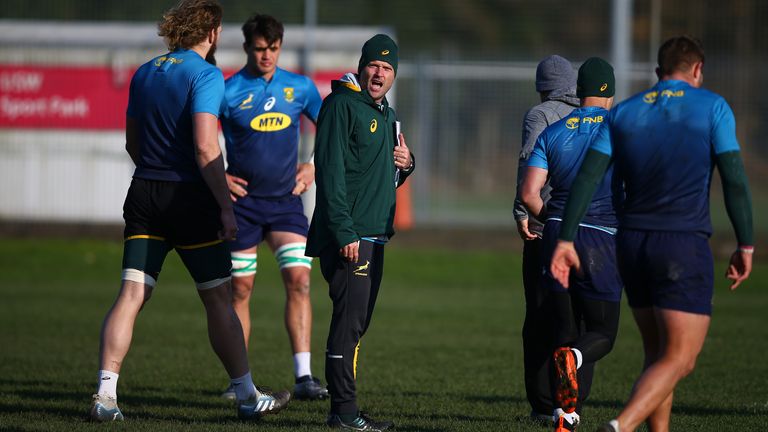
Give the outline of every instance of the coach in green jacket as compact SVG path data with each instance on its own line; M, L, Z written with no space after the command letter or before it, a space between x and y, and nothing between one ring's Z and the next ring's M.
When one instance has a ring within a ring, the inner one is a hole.
M396 114L389 106L385 96L394 82L398 63L398 47L389 36L378 34L363 45L357 75L348 72L341 80L332 82L332 92L324 101L318 118L315 153L317 192L316 205L308 236L307 255L320 257L320 265L324 278L329 284L333 312L327 344L326 377L331 397L331 410L326 424L335 428L376 431L391 428L392 422L378 422L359 412L355 389L356 363L360 339L369 325L382 277L384 245L394 233L395 190L414 169L413 155L409 151L402 133L396 137Z

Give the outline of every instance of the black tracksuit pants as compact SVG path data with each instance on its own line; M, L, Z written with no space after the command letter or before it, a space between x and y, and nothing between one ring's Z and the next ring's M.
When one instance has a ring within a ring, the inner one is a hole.
M357 263L351 263L339 255L338 249L331 247L326 248L320 255L320 264L322 273L329 286L329 295L333 303L333 309L326 351L326 378L331 399L331 412L335 414L358 414L358 407L356 401L356 365L360 339L365 333L370 323L383 273L384 245L362 240L359 247L359 258Z
M524 241L523 258L523 281L526 305L525 319L522 332L525 388L528 401L533 411L539 414L552 414L554 407L552 392L551 366L550 361L557 346L554 310L551 293L543 285L543 272L542 239ZM579 369L580 395L577 412L581 412L581 402L588 397L591 386L594 364L590 362Z

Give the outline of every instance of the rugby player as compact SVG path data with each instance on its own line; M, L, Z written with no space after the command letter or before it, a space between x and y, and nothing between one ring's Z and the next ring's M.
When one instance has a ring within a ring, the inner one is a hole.
M310 364L312 313L310 298L310 281L311 259L305 255L308 224L299 195L307 191L314 180L314 166L311 160L298 163L301 114L315 123L322 102L317 89L310 78L281 69L278 64L283 38L283 25L271 16L258 14L249 18L242 26L247 63L239 72L226 80L225 102L222 110L221 121L227 149L227 182L232 198L239 231L236 239L230 242L235 310L242 325L247 346L251 331L249 302L257 269L257 246L265 239L277 259L286 293L285 322L293 353L295 382L293 397L299 399L323 399L328 397L328 390L312 375ZM230 386L221 396L228 399L235 399L235 390Z
M152 59L137 70L131 81L126 123L126 149L136 166L124 206L125 231L122 283L117 299L105 318L101 334L99 384L91 406L90 417L97 421L124 420L117 403L116 387L123 361L129 349L136 317L152 294L167 253L175 248L194 281L206 311L210 343L223 364L236 391L238 417L242 419L254 419L283 410L290 398L290 392L282 391L272 394L258 390L252 380L241 328L232 307L229 252L223 241L236 236L237 228L224 174L224 164L218 142L218 115L224 94L224 81L221 71L213 65L215 48L221 32L222 8L217 0L184 0L164 14L159 24L159 34L165 38L170 52Z
M704 51L698 40L685 36L670 38L659 48L657 73L659 80L655 86L630 98L613 109L607 121L611 139L593 141L569 196L551 268L553 275L567 288L571 267L580 268L580 261L573 244L577 228L595 188L610 162L614 160L616 173L625 186L625 199L620 212L617 245L618 261L628 300L642 337L645 354L644 370L634 385L627 404L617 417L599 428L604 432L633 431L645 420L652 431L668 431L674 390L679 381L693 371L709 327L713 292L713 259L708 243L712 230L709 213L709 189L714 166L718 168L722 182L725 204L739 245L732 254L726 275L734 290L749 276L752 267L753 237L751 198L736 136L734 114L724 98L703 88Z
M521 197L530 212L539 220L545 220L542 255L547 270L543 279L544 287L550 291L552 304L550 315L554 321L557 348L554 352L555 413L555 432L574 430L580 420L576 407L585 398L578 390L587 386L593 375L579 376L578 371L582 366L594 363L608 354L612 348L617 332L622 287L616 263L615 236L618 223L616 215L614 195L620 196L620 191L613 179L613 168L609 167L590 203L584 219L579 225L575 243L578 254L587 258L582 274L570 276L571 288L567 290L552 277L548 270L550 257L555 247L563 211L570 188L592 140L608 138L607 134L601 134L608 111L612 105L615 88L613 69L606 61L595 57L584 62L578 72L577 93L582 105L564 118L545 129L539 137L528 163ZM545 206L540 193L547 182L551 188L551 197Z

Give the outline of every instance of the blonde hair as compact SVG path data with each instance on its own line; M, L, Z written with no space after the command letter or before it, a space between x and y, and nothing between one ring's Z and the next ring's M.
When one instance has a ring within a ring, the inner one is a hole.
M204 41L208 36L209 32L218 28L222 21L222 8L218 0L182 0L173 8L164 13L158 25L158 35L164 38L169 50L173 51L179 48L189 49Z

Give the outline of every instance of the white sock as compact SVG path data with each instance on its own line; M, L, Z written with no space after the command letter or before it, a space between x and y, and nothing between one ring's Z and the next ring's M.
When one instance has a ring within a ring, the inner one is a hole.
M575 357L576 363L576 368L578 369L581 367L583 359L582 354L579 350L575 348L570 348L573 353Z
M238 378L231 379L231 382L234 388L236 395L237 400L246 400L256 396L256 397L260 396L253 382L250 371L245 375Z
M295 353L293 357L294 361L294 369L295 377L298 378L308 375L311 375L311 369L310 364L311 352L298 352L300 353Z
M615 432L620 432L619 423L617 419L612 419L614 420L609 421L609 423L615 430Z
M113 398L117 399L116 390L119 374L110 371L104 370L99 370L98 377L99 380L97 394L104 396Z
M575 412L567 413L561 408L556 408L553 412L553 421L556 422L559 417L562 416L572 424L575 425L580 422L580 418L579 414Z

